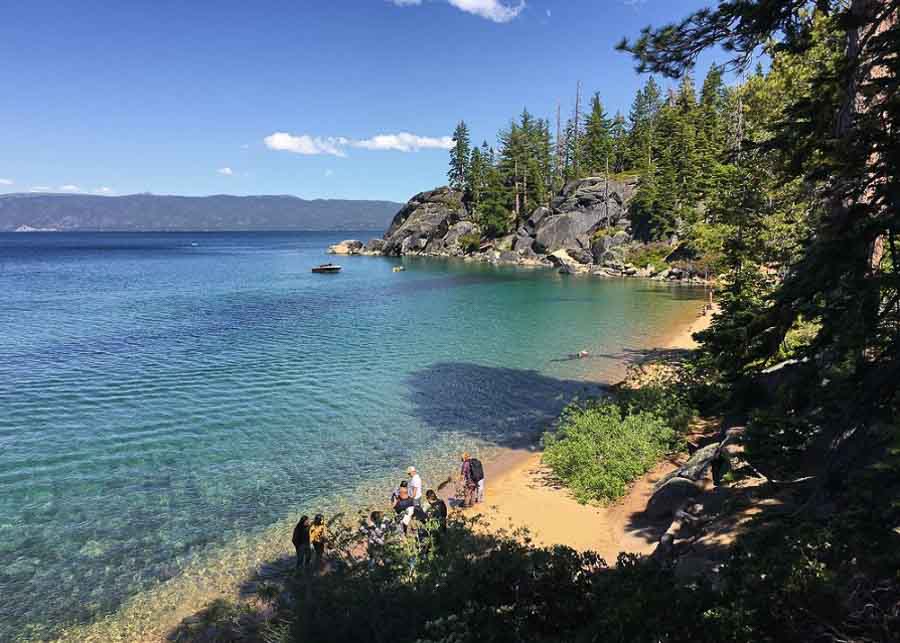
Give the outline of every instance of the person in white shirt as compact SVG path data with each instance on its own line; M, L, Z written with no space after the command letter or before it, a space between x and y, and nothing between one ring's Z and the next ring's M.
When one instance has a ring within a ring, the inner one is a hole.
M412 498L417 506L421 506L423 494L423 483L421 478L413 465L407 468L407 473L410 478L408 485L409 498Z

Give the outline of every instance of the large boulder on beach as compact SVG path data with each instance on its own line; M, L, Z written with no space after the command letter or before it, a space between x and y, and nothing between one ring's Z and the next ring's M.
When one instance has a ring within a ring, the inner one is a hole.
M589 266L583 264L569 254L566 250L562 249L549 254L547 258L553 266L559 268L559 272L565 274L580 274L588 271Z
M444 238L454 224L467 218L467 212L463 202L463 192L444 187L415 195L395 216L384 238L383 254L388 255L422 254L440 252L445 248Z
M328 253L340 255L351 255L360 254L364 247L364 244L360 241L351 239L342 241L340 243L331 245L328 248Z

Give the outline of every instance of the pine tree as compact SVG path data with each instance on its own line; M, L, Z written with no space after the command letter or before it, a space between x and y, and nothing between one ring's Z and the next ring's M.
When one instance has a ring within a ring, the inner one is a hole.
M456 127L452 139L454 144L451 150L450 157L450 167L448 172L448 176L450 187L454 189L461 190L465 189L469 167L470 155L470 145L468 129L464 121L460 121Z
M626 123L624 116L619 112L617 112L612 122L610 133L612 143L611 170L614 173L620 173L629 168L629 160L628 135Z
M488 168L487 163L487 159L484 157L482 149L486 147L488 143L484 142L481 150L476 146L472 149L470 157L469 170L467 175L466 190L466 194L472 205L473 210L476 210L481 202L486 186Z
M637 92L629 116L630 123L629 140L629 162L632 167L638 169L643 168L651 162L652 150L654 143L654 127L662 103L660 90L652 75L643 88Z
M611 130L612 124L603 107L599 94L594 94L591 100L591 111L586 120L583 142L583 157L584 169L587 174L597 174L604 173L608 164L611 165L612 145L612 137Z

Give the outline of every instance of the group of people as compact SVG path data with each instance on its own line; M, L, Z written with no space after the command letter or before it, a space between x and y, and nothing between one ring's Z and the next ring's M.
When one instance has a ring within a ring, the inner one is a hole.
M448 509L446 502L439 497L434 489L424 490L423 480L414 465L407 468L407 479L401 481L391 495L391 505L395 515L393 519L387 519L381 511L372 511L359 530L366 540L368 557L371 565L381 559L386 540L394 532L405 538L413 535L422 548L428 545L430 534L439 547L447 530ZM296 550L296 569L306 569L311 566L317 571L321 571L328 537L323 515L318 513L311 523L305 514L295 526L292 540ZM460 503L463 507L470 507L484 500L485 477L482 462L463 452L458 476Z
M324 556L327 539L327 533L323 514L316 514L311 523L307 514L301 517L294 529L292 539L296 552L296 569L306 569L312 566L317 570L321 570L324 562Z

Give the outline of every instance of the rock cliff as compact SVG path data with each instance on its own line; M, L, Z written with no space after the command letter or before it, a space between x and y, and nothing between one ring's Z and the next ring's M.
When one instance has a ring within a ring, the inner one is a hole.
M383 239L374 239L365 244L356 240L348 240L330 247L329 251L335 254L380 254L388 256L431 256L458 257L489 262L554 267L567 274L591 274L602 277L633 276L681 279L682 273L651 266L632 266L626 262L629 249L637 245L631 234L631 222L628 218L628 205L636 186L636 179L607 181L604 177L588 177L567 183L559 194L547 205L535 208L514 232L502 237L479 243L481 232L475 217L464 201L462 192L445 187L417 194L395 215Z

